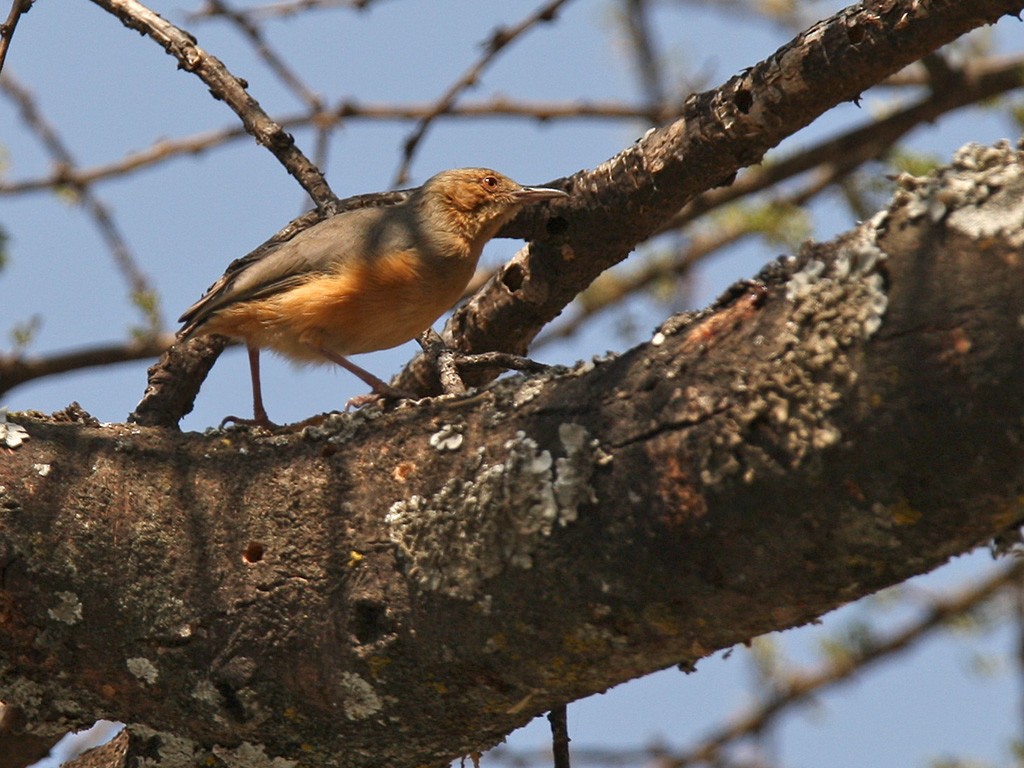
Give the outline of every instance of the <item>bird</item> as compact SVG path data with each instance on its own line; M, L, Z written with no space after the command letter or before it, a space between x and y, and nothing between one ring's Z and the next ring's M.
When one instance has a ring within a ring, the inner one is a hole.
M253 397L253 420L227 416L225 421L273 428L263 403L259 367L260 349L270 349L296 362L334 362L360 378L377 394L395 398L404 394L346 358L351 355L391 348L417 337L458 301L473 275L484 246L525 205L568 197L566 192L553 188L524 186L489 168L460 168L438 172L396 205L347 210L316 223L283 242L271 244L236 262L181 316L177 344L198 336L215 334L241 341L247 346Z

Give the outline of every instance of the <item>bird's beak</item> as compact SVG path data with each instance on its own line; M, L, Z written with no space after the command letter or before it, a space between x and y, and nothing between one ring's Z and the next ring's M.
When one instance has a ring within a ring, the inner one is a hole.
M557 189L542 187L524 187L513 193L515 200L522 203L532 203L557 198L565 198L570 196L566 192Z

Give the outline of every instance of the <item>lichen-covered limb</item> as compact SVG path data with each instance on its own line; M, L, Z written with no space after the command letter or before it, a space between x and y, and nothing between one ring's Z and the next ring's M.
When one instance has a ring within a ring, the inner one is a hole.
M891 208L843 236L773 263L704 312L670 319L644 344L623 355L533 377L513 376L482 392L330 418L300 433L187 435L129 425L95 425L72 408L57 421L9 413L28 438L0 451L0 617L0 700L19 706L32 730L49 734L105 717L132 723L126 749L158 759L274 767L436 764L497 742L505 733L554 705L772 630L806 622L849 600L927 570L1019 521L1024 465L1024 174L1020 154L1005 147L964 149L949 169L930 179L903 179Z

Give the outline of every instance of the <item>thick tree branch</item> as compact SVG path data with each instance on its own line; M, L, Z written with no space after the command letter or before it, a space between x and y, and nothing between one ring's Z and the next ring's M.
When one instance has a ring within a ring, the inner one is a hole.
M573 193L569 201L550 206L557 218L537 220L535 211L519 216L519 228L506 228L506 234L518 234L534 242L509 262L473 300L455 313L444 335L467 351L503 350L523 355L535 335L603 271L625 259L635 246L663 227L688 201L701 192L730 182L739 169L759 162L768 150L839 103L856 99L866 89L973 28L1022 11L1022 0L985 0L968 4L955 0L878 0L852 6L810 28L771 56L715 90L690 97L679 120L648 134L628 149L594 169L549 184ZM437 392L437 384L421 354L393 383L408 391Z
M942 87L935 82L931 92L918 102L765 166L751 168L729 187L710 190L693 199L663 227L662 231L682 227L727 204L776 186L794 177L818 169L805 185L767 202L782 211L803 206L870 160L884 157L904 135L924 123L934 121L944 113L1020 88L1024 82L1024 63L1019 59L972 63L952 75L955 87ZM556 327L550 326L536 342L534 348L546 342L571 336L589 319L603 310L617 306L626 298L668 278L678 280L704 258L741 238L762 234L758 218L748 216L715 223L706 234L691 235L685 249L669 258L648 259L629 275L619 276L600 288L592 300L585 293L574 315ZM482 285L482 281L473 287L473 292Z
M31 438L0 461L0 670L0 699L22 707L39 729L111 718L129 722L128 751L160 761L185 752L196 761L282 758L297 766L434 765L488 746L539 712L656 669L697 659L767 631L803 624L848 601L931 568L1020 522L1024 459L1024 263L1024 161L1011 149L971 147L959 153L951 169L928 179L905 178L891 208L849 234L772 264L703 313L671 319L652 340L622 356L560 373L504 379L483 393L331 418L298 434L205 436L117 425L103 427L15 415Z

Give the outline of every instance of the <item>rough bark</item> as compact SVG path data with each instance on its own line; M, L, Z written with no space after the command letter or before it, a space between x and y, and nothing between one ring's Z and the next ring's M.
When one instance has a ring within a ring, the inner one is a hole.
M41 737L107 717L131 724L106 766L146 756L156 765L401 766L436 764L494 744L507 732L554 706L670 665L683 664L765 632L803 624L848 601L935 567L1024 518L1024 166L1021 154L1005 147L963 149L950 169L928 179L904 179L890 208L844 236L773 263L703 313L672 318L649 342L616 357L533 378L512 377L470 396L331 417L321 426L275 436L235 431L199 435L128 425L98 425L72 410L59 419L19 414L31 438L0 461L0 699L21 708L29 730Z
M532 246L522 251L449 320L446 336L465 351L480 352L495 349L524 355L534 337L601 273L625 259L638 244L650 238L701 192L731 183L739 169L758 164L769 150L840 103L858 100L862 92L965 33L1008 14L1021 14L1022 3L1012 0L964 3L959 0L875 0L854 4L811 26L764 60L738 74L718 88L689 96L678 120L648 132L633 145L598 166L548 183L571 192L571 198L550 207L559 218L532 222L534 228L526 231ZM421 354L393 382L406 391L438 393L436 378ZM476 384L491 380L478 373Z

